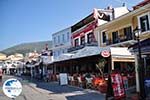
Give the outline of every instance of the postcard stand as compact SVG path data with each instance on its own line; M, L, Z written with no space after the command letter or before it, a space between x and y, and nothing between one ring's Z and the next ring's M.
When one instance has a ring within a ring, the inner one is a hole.
M107 89L106 100L124 100L126 96L123 82L122 77L119 73L114 72L110 74L108 78L108 84L107 82L108 86Z

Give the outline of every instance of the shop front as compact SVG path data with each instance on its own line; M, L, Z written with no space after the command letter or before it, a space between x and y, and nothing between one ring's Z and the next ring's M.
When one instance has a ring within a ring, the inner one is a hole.
M71 56L66 57L62 56L65 58L59 57L61 58L56 61L54 61L54 66L55 72L53 72L57 74L62 73L67 73L68 75L68 80L70 85L78 86L84 88L88 88L95 89L104 93L106 93L107 89L107 83L109 74L111 74L113 70L114 71L118 71L122 76L126 77L126 83L127 88L133 86L135 86L134 64L134 58L127 50L127 48L118 48L114 47L108 48L101 48L92 46L88 46L76 51L77 52L71 53L70 54Z
M142 59L141 57L142 62L141 60L141 64L143 67L141 68L145 70L143 70L144 75L142 76L144 79L144 84L145 90L144 88L146 95L146 97L150 97L150 38L146 39L142 41L140 41L141 46L140 44L141 55ZM135 56L136 60L135 64L136 64L138 70L139 62L138 64L139 59L138 61L139 55L139 47L138 43L135 44L129 47L129 49ZM137 80L136 84L137 92L139 92L139 89L141 85L139 81L139 73L137 69L136 74L137 74L136 77L136 82Z
M125 89L126 89L130 88L135 87L136 83L135 78L135 66L133 65L135 65L134 61L135 61L133 57L129 58L128 56L128 58L124 57L125 58L121 57L117 58L119 57L112 57L112 62L114 66L113 70L117 71L118 72L122 75L124 83L124 85Z
M108 58L104 58L99 54L101 53L99 53L95 55L88 55L89 53L85 54L89 56L84 56L83 57L84 53L83 51L81 56L79 53L82 53L78 51L78 54L77 52L74 56L73 55L71 59L63 60L64 61L55 62L56 72L57 74L62 73L66 73L68 74L68 78L69 84L75 86L85 88L89 88L93 89L100 90L99 86L98 85L104 81L101 80L105 80L102 77L103 74L105 79L106 78L108 77ZM98 67L96 65L99 61L101 59L105 59L105 61L107 61L102 70L102 73L100 73L100 71ZM106 88L105 91L106 93Z

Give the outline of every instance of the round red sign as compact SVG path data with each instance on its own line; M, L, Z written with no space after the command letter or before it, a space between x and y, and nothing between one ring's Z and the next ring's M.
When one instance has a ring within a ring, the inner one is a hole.
M107 50L105 50L101 52L101 55L104 57L109 57L110 56L110 52Z

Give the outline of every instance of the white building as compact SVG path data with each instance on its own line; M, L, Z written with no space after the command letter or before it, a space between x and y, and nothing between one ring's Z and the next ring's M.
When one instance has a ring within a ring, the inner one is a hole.
M68 49L71 45L71 27L67 28L53 34L52 35L52 40L53 46L52 47L54 48L52 48L54 59L58 58L61 54L66 53Z

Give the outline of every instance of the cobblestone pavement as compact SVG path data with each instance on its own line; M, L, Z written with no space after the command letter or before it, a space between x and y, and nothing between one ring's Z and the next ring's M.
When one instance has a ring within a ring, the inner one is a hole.
M0 82L0 100L12 100L4 95L2 89L2 85L5 80L12 77L14 78L18 78L21 82L23 86L23 90L20 96L19 96L14 100L105 100L105 96L104 95L99 93L99 92L86 89L83 89L70 86L60 86L57 82L53 82L49 83L38 81L32 80L34 81L30 81L24 78L20 78L12 76L4 76L2 82Z

